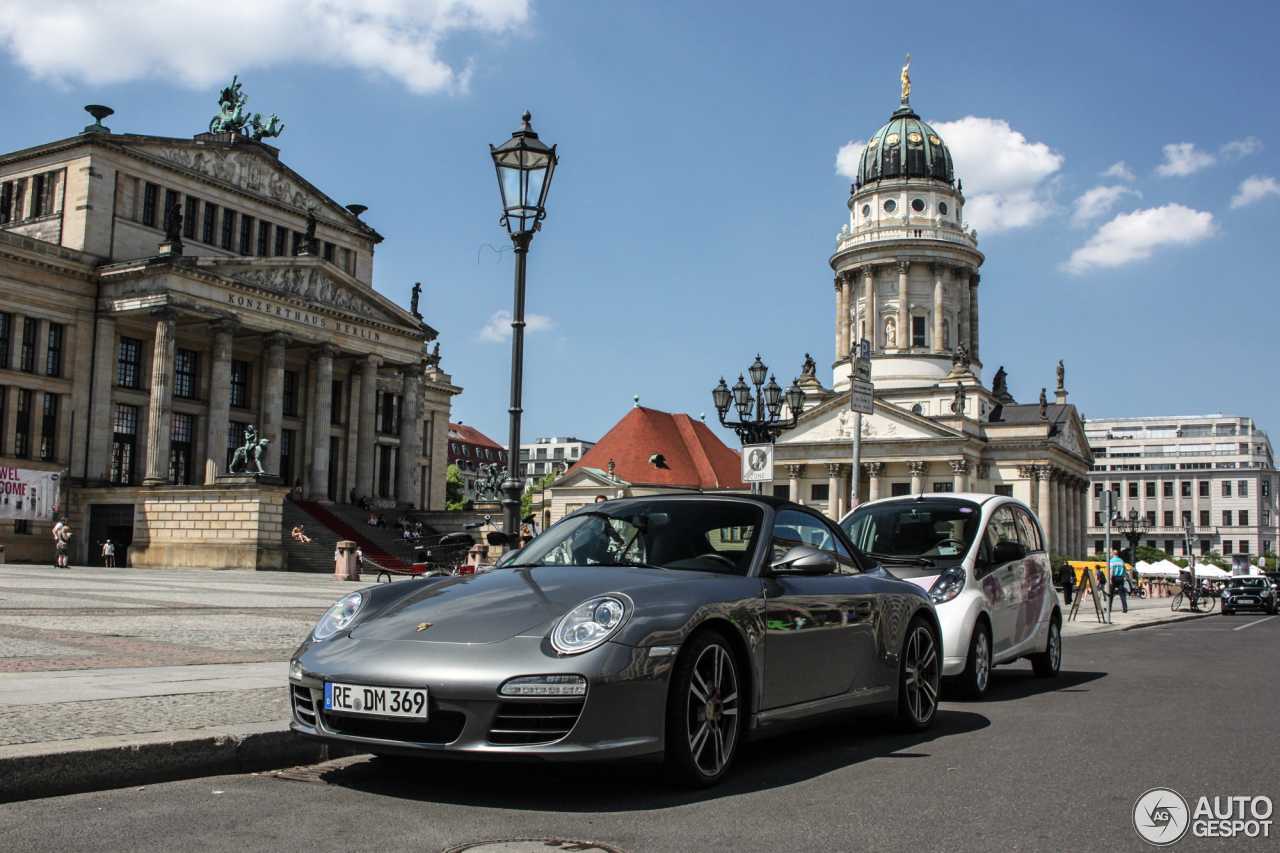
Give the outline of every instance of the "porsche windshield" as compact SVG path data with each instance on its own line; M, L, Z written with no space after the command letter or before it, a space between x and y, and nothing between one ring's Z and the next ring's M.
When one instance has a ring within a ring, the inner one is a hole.
M750 568L763 515L762 507L745 501L723 500L654 500L645 501L605 502L595 504L591 510L571 516L554 525L520 552L514 566L572 565L576 566L629 565L661 569L677 569L746 576Z
M877 557L887 564L894 564L896 558L906 564L916 564L934 571L956 565L963 560L978 533L982 510L976 503L959 500L941 501L927 499L864 505L840 523L856 547Z

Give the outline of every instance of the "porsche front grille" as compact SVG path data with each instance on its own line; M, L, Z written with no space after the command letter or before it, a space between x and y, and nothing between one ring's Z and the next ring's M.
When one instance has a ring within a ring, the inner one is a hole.
M499 705L488 738L490 743L496 745L525 745L550 743L564 738L574 726L581 713L585 703L579 702L504 702Z
M451 743L461 735L466 719L465 715L458 711L443 711L432 708L427 721L382 719L334 714L322 711L322 720L324 727L335 734L384 740L441 745Z
M301 723L312 728L316 727L316 719L313 699L309 688L291 684L291 697L295 718Z

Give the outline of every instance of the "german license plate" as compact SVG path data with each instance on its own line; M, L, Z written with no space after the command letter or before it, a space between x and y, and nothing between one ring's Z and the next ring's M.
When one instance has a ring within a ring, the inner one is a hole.
M324 688L324 710L333 712L384 717L411 718L426 720L428 713L428 691L424 688L389 688L326 682Z

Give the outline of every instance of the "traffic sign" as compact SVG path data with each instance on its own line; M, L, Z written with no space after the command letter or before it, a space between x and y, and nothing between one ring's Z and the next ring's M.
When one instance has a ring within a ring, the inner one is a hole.
M855 413L872 414L874 410L874 388L873 383L856 377L851 379L850 396L850 410Z
M742 481L748 483L761 483L772 482L774 478L773 471L774 446L770 444L743 445L742 455L741 476Z
M871 344L869 340L865 338L861 338L859 343L860 357L862 361L869 361L871 352Z

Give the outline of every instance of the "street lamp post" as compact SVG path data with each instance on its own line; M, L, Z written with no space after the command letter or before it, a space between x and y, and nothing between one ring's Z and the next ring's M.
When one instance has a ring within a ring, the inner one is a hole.
M1150 520L1139 515L1138 510L1130 508L1127 517L1120 517L1116 522L1117 530L1129 541L1131 561L1136 568L1137 561L1136 550L1142 536L1150 531L1151 527Z
M506 226L513 244L515 259L515 288L512 318L512 355L509 441L507 478L502 483L503 532L508 536L508 547L518 546L523 481L519 472L520 433L522 406L523 357L526 257L534 233L541 230L541 222L546 216L545 201L558 160L555 145L549 147L540 141L530 124L531 115L527 110L522 117L522 123L511 139L499 146L490 146L502 196L503 212L500 222Z
M1192 585L1194 586L1195 582L1195 573L1196 563L1193 545L1198 539L1198 537L1194 523L1189 516L1184 526L1184 534L1185 548L1188 558Z
M805 394L796 381L784 392L758 356L747 372L754 387L754 393L741 374L737 383L731 389L722 377L718 386L712 390L713 400L721 425L733 429L744 446L754 444L773 444L783 431L794 428L804 409ZM731 405L738 411L738 421L726 420ZM791 416L782 420L781 413L784 397ZM762 484L755 483L752 490L759 494Z

